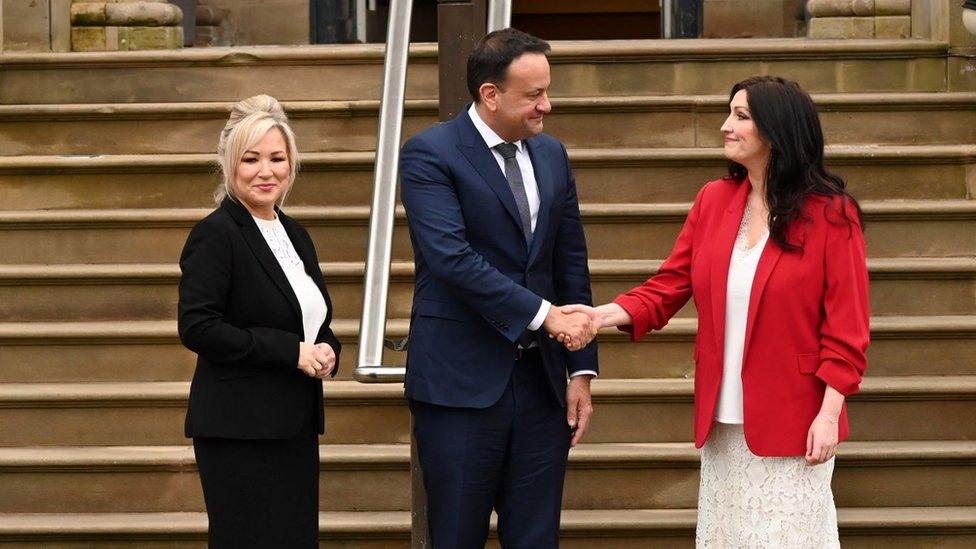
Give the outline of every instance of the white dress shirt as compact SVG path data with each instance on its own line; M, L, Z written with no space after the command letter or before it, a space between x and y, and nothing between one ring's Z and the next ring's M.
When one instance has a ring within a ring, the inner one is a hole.
M304 264L299 256L278 217L273 220L265 220L252 216L287 278L299 302L302 315L304 337L302 341L310 344L314 344L320 329L327 316L328 309L324 298L319 288L309 275L305 272Z
M541 200L537 181L534 174L534 169L524 141L520 140L512 143L516 148L515 158L520 169L530 212L531 224L531 229L534 233L536 227ZM468 110L468 115L494 157L502 174L505 174L504 158L495 147L506 142L484 122L478 113L473 103ZM539 310L527 327L529 331L536 331L542 326L551 307L551 303L543 298ZM596 372L588 370L582 370L571 375L573 376L586 374L596 376Z

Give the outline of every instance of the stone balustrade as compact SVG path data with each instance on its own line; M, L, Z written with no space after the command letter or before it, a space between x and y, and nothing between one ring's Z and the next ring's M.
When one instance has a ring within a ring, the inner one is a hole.
M98 1L74 0L71 5L71 47L73 51L114 51L182 48L184 31L180 25L183 15L180 8L164 0L110 0Z
M911 0L809 0L806 8L809 15L808 38L883 38L894 39L911 37Z

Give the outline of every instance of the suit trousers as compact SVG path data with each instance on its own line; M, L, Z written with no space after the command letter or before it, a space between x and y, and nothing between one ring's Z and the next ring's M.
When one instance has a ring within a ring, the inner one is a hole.
M495 404L485 409L446 407L410 400L414 422L414 431L427 497L429 535L433 549L481 549L488 538L490 517L493 507L498 515L498 533L502 548L558 548L561 504L571 432L566 419L566 410L553 396L538 350L529 350L516 363L505 391Z
M214 549L266 549L271 547L285 549L309 549L318 547L319 475L319 453L316 416L310 406L298 435L290 439L274 440L250 440L194 437L194 450L202 485L209 522L209 548Z

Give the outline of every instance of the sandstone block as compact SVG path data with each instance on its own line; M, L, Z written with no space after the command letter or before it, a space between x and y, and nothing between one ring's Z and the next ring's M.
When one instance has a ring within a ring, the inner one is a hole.
M875 18L875 38L896 39L907 38L911 37L911 15L903 15L901 16L880 16Z
M907 15L911 15L911 0L809 0L807 7L808 13L813 17L844 17L857 16L861 17Z
M808 37L824 39L839 39L870 38L874 36L875 26L873 17L827 17L823 18L812 18L809 23Z
M856 16L867 17L873 16L875 13L875 0L850 0L852 13Z
M117 3L121 4L126 3L138 3L142 2L166 4L170 0L102 0L98 3ZM72 3L91 3L93 0L72 0Z
M868 16L873 14L874 6L874 0L809 0L807 4L807 10L811 17L837 17Z
M911 0L875 0L875 16L911 16Z
M128 27L107 26L103 27L72 27L72 51L119 51L165 49L178 49L182 47L183 41L183 34L182 27Z
M120 3L116 2L76 2L71 5L71 18L73 26L171 26L178 25L182 20L182 13L178 6L166 3L146 1Z

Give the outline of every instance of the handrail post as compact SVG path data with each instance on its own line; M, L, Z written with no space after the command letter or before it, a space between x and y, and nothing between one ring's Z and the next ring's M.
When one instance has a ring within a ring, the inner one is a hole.
M362 314L359 335L359 352L354 378L361 382L394 382L403 380L406 368L382 366L396 198L397 175L408 57L410 23L412 0L391 0L388 25L382 98L381 102L367 253ZM438 32L440 76L440 119L452 118L468 101L465 73L467 57L486 30L486 0L451 1L438 0ZM411 435L411 477L412 483L411 548L426 549L428 545L426 499L415 441ZM510 12L510 0L492 10L506 9Z
M366 265L362 314L359 335L359 354L354 378L362 382L398 381L403 378L404 368L386 368L382 366L393 232L395 216L397 175L409 46L409 37L412 0L391 0L386 45L383 88L379 121Z
M512 0L489 0L489 4L487 26L487 32L491 32L502 29L507 28L511 26L512 5Z
M438 54L439 76L439 118L443 121L453 118L471 99L466 84L466 69L467 59L479 39L485 34L486 8L485 0L438 0Z

